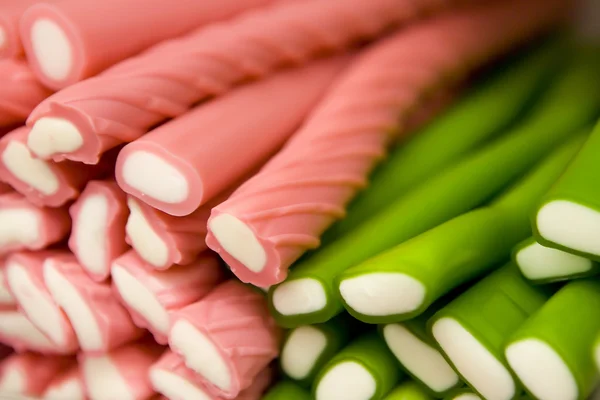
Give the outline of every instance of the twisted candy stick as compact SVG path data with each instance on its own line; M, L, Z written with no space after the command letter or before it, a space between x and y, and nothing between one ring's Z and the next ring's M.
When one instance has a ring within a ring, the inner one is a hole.
M54 378L47 387L42 398L44 400L84 400L86 399L81 371L79 365L75 365L68 370Z
M31 322L21 311L14 310L0 310L0 342L9 345L18 352L33 351L45 354L61 354L60 349L34 325Z
M471 69L509 49L517 43L543 31L559 19L568 1L561 0L545 1L541 0L517 1L512 0L448 15L408 30L404 30L370 49L348 70L311 118L281 152L225 202L214 209L209 220L208 246L219 253L241 280L260 286L267 286L280 282L286 277L288 267L306 251L319 245L319 237L332 222L344 216L344 206L365 183L368 174L378 159L382 157L394 131L405 133L398 120L421 102L424 92L440 86L452 76L456 79Z
M0 366L0 393L12 395L16 398L25 398L29 396L34 397L41 395L52 380L54 378L65 369L72 365L74 360L70 358L54 356L45 356L32 353L26 353L22 354L15 354L4 360Z
M325 7L321 0L279 2L270 7L247 13L237 18L202 29L186 37L156 46L140 56L117 65L96 78L81 82L53 96L35 109L27 123L33 128L28 141L30 148L41 158L67 159L94 164L101 153L118 144L135 140L159 122L183 114L195 103L208 97L221 94L250 78L263 77L286 65L304 63L323 54L347 48L364 39L372 38L393 26L417 17L420 13L433 11L455 3L475 0L329 0Z

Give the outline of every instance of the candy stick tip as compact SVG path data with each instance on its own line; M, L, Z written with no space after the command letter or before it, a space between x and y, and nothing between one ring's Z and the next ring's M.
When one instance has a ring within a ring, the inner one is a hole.
M13 208L9 209L0 210L0 248L5 247L27 247L36 243L40 238L40 220L33 210Z
M372 374L362 365L353 361L346 361L338 364L327 371L319 381L316 388L316 400L365 400L373 398L376 393L377 384Z
M79 226L76 232L76 241L78 245L77 257L84 268L95 274L106 274L106 242L109 238L104 234L107 229L107 224L109 209L108 201L105 196L98 194L87 197L80 210L77 222Z
M130 241L132 246L144 260L156 267L163 266L168 263L169 257L169 248L165 242L155 231L147 220L136 200L129 198L128 203L130 214L126 224L126 230L127 236Z
M53 155L61 153L71 153L80 149L83 145L83 136L77 127L66 119L50 117L45 117L39 119L33 126L27 138L27 145L32 152L37 156L43 159L51 158Z
M321 330L309 325L298 327L291 332L282 350L281 357L281 365L284 372L290 377L294 379L299 380L306 378L327 346L327 337Z
M151 368L149 375L150 380L154 389L169 398L178 399L209 399L208 395L203 391L186 379L174 373L158 368Z
M562 276L566 273L574 275L587 272L592 269L593 265L592 261L586 258L559 250L547 247L538 243L534 243L519 250L516 255L515 259L522 273L527 279L534 280L544 279L548 277Z
M282 315L289 316L293 315L308 314L324 310L327 304L327 295L324 286L318 280L311 278L301 278L282 283L273 290L272 295L272 304L276 311Z
M59 180L55 173L46 162L33 156L25 144L15 140L11 140L8 144L2 154L2 162L7 169L18 179L29 185L41 193L47 196L54 195L59 189L60 185Z
M27 377L23 376L22 372L15 368L11 368L4 372L2 377L0 380L0 392L5 393L23 393L26 389L26 381Z
M113 362L109 356L104 355L93 357L84 357L83 366L83 373L88 392L91 398L100 399L111 399L134 400L135 398L130 391L129 386L127 382L117 366Z
M47 18L37 18L30 26L30 37L33 53L41 72L49 79L55 81L62 81L66 79L71 72L73 64L73 48L67 34L57 22Z

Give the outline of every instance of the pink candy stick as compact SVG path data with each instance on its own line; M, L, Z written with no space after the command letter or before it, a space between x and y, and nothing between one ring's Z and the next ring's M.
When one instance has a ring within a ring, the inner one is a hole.
M4 136L0 141L0 179L8 183L25 196L34 204L53 207L58 207L79 196L80 192L89 180L105 177L114 167L114 161L116 157L116 151L107 154L98 165L83 165L79 163L68 161L58 163L51 161L46 161L33 156L26 144L26 140L29 128L21 127Z
M12 310L0 310L0 342L7 344L13 348L18 352L33 351L46 354L61 354L61 350L34 325L31 322L23 313L14 309Z
M2 195L8 193L15 191L14 190L10 185L4 182L0 181L0 195Z
M54 378L46 388L42 398L44 400L86 400L85 390L81 372L78 365L74 365L74 366Z
M7 310L13 310L16 306L16 301L9 288L6 278L6 260L2 259L0 262L0 311Z
M35 326L45 334L56 346L62 352L68 353L77 351L79 347L78 341L70 321L65 314L55 302L45 284L43 273L43 264L49 257L64 256L66 252L56 250L52 251L26 252L13 253L6 259L6 275L9 288L14 297L17 301L19 308Z
M155 395L148 376L150 368L160 357L164 349L154 343L135 343L121 347L106 354L98 355L93 355L82 353L79 358L83 373L83 377L88 394L91 399L98 400L144 400L149 399Z
M104 283L94 282L81 267L73 255L58 257L52 257L46 260L43 267L46 285L55 301L65 312L72 324L80 344L81 348L84 352L99 353L108 351L126 343L134 341L142 335L143 331L136 327L132 321L126 309L119 303L112 290L109 282Z
M41 395L53 379L59 374L73 365L74 360L70 358L55 356L48 356L31 353L25 353L21 354L14 354L3 361L0 365L0 393L16 396L15 398L22 398L22 396L27 396L36 397Z
M108 278L110 274L110 266L113 260L125 252L129 247L125 241L125 227L129 213L126 200L126 196L113 180L104 181L89 181L78 200L69 208L73 226L69 241L69 247L76 256L80 264L93 280L102 281Z
M37 107L27 121L33 128L28 139L28 146L41 158L68 159L94 164L101 153L120 143L134 141L160 122L181 115L200 100L225 93L233 87L250 79L263 77L284 66L301 64L324 54L345 49L365 39L375 37L393 26L417 18L421 12L437 10L448 5L473 0L328 0L325 8L322 0L280 1L268 7L246 13L236 18L195 31L188 36L158 45L138 56L115 66L96 78L81 82L52 96Z
M131 250L114 261L112 267L112 278L113 286L122 304L126 306L130 313L135 324L152 332L157 342L161 344L166 344L170 323L170 315L174 312L201 299L225 278L224 270L220 264L218 257L211 252L207 252L192 263L185 266L175 266L165 271L156 271L137 255L135 251Z
M172 215L179 216L188 215L262 163L281 147L317 103L336 76L348 63L350 57L337 57L333 59L313 63L303 67L285 71L261 81L251 83L209 103L201 105L188 113L152 131L148 134L123 148L117 160L116 173L117 181L124 191L137 197L153 207Z
M0 254L5 254L9 252L26 249L33 250L38 250L63 240L70 231L70 220L66 208L56 208L38 207L32 204L20 194L14 192L0 195Z
M168 350L163 355L158 362L153 365L150 370L150 380L155 390L163 394L170 399L193 399L222 400L224 398L212 393L199 381L198 376L195 372L186 367L183 358L172 351ZM273 375L271 368L268 368L260 372L249 387L241 392L235 399L238 400L260 400L262 395L271 382Z
M312 116L279 153L256 175L238 189L228 200L214 208L208 223L207 245L221 256L241 280L262 287L282 282L286 278L288 267L307 250L320 246L319 236L336 220L343 217L346 205L365 183L372 168L385 153L388 143L396 136L407 133L405 120L410 117L410 113L426 99L424 95L441 86L448 86L450 78L458 80L472 69L505 52L518 43L546 29L564 15L566 0L538 0L526 1L512 0L452 13L399 32L366 50L346 72Z
M208 23L228 18L243 11L267 4L273 0L207 0L203 1L189 0L179 0L175 2L166 2L162 0L110 0L94 1L64 0L55 4L36 4L26 11L20 21L20 30L27 55L41 81L50 88L59 89L94 75L122 60L128 58L160 41L176 37Z
M0 96L0 126L10 126L16 124L21 124L25 121L32 110L43 100L51 94L51 91L41 85L32 72L26 61L19 59L5 59L0 61ZM2 8L3 4L0 3L0 31L2 28Z
M198 381L203 383L212 394L229 399L235 398L243 390L249 387L255 378L278 354L280 337L280 333L268 311L264 296L253 289L235 280L229 280L216 288L203 299L182 309L174 314L172 326L169 335L169 344L172 350L184 358L186 366L199 374Z

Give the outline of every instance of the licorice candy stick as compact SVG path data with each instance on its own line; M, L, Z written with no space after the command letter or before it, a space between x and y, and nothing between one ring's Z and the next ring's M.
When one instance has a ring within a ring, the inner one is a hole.
M582 129L597 112L600 102L595 93L590 93L589 82L600 82L600 73L596 70L585 67L586 61L579 59L572 62L569 68L559 76L524 120L506 135L498 139L423 183L351 232L333 243L320 249L293 268L285 283L270 288L269 301L274 316L283 327L324 322L344 309L334 286L335 277L348 268L357 264L467 211L489 199L493 195L518 178L550 152L555 147L575 134L575 130Z
M600 309L600 281L587 279L568 283L555 294L512 335L505 345L505 356L510 366L526 389L534 398L542 400L576 399L581 400L588 399L599 382L599 377L592 354L594 343L600 331L600 319L597 314Z
M74 361L72 358L42 355L33 353L23 353L21 354L13 354L0 363L0 393L4 393L8 398L26 398L31 397L35 398L43 394L45 389L58 374L73 365Z
M542 85L547 84L549 79L556 74L561 59L567 53L564 42L552 40L536 50L528 50L528 53L481 82L447 111L408 139L407 143L399 145L378 168L370 175L368 188L357 195L349 205L346 216L327 230L321 242L328 243L354 229L423 181L469 152L502 133L523 113L523 109L540 93Z
M434 398L425 390L419 385L413 381L407 380L400 384L395 388L387 395L382 400L433 400Z
M40 330L20 311L14 309L12 310L0 310L0 342L9 345L18 352L33 351L45 354L61 354L60 349Z
M72 221L72 229L68 244L70 249L74 253L81 265L91 278L97 281L103 281L109 277L111 263L129 248L125 240L125 228L129 213L125 195L113 179L103 181L89 181L86 185L80 196L69 209Z
M538 284L574 279L600 274L600 265L596 262L584 257L553 248L544 246L538 243L534 237L530 237L517 245L512 252L513 260L520 270L524 277L533 283Z
M346 347L338 353L322 368L313 384L313 394L317 400L359 400L380 399L392 390L403 374L397 365L393 355L375 331L363 335L355 339Z
M84 387L82 374L78 364L73 366L53 379L48 386L47 386L41 399L44 400L86 400L85 387Z
M301 386L291 381L280 381L275 385L264 395L263 400L311 400L311 395L309 391L307 391Z
M441 297L458 286L480 276L503 260L515 245L532 233L529 218L539 200L548 190L565 169L581 147L588 135L576 133L575 138L561 146L542 161L510 188L495 199L489 205L461 215L343 272L336 280L341 299L349 313L363 322L374 323L384 323L406 320L420 314Z
M16 301L14 297L8 287L8 284L6 278L6 259L0 259L0 311L7 310L13 310L16 306Z
M513 263L508 263L478 282L439 311L429 320L428 325L431 333L448 360L465 382L483 398L491 400L507 400L516 399L521 392L520 386L515 380L504 358L504 345L513 333L536 311L543 305L550 296L550 289L530 285L521 275L517 267Z
M48 250L35 252L19 252L9 255L6 261L6 274L8 285L21 310L37 328L43 332L55 345L60 351L73 352L79 350L79 344L70 320L55 301L46 285L44 278L43 264L49 257L66 256L68 252L57 250Z
M444 400L483 400L482 398L471 389L467 388L462 388L455 391L444 398Z
M131 250L114 261L111 269L113 287L122 304L127 308L134 322L138 327L148 329L154 336L156 341L161 344L166 344L171 321L171 314L182 308L198 301L204 297L225 278L224 269L215 255L207 252L192 263L184 266L176 266L164 271L157 271L140 258L135 251Z

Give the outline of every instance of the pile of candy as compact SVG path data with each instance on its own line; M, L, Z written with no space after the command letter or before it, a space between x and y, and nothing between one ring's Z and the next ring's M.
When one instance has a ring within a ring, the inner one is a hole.
M580 44L562 30L575 4L568 0L0 0L0 343L0 399L183 400L346 400L511 399L587 400L600 381L600 222L600 124L600 49Z

